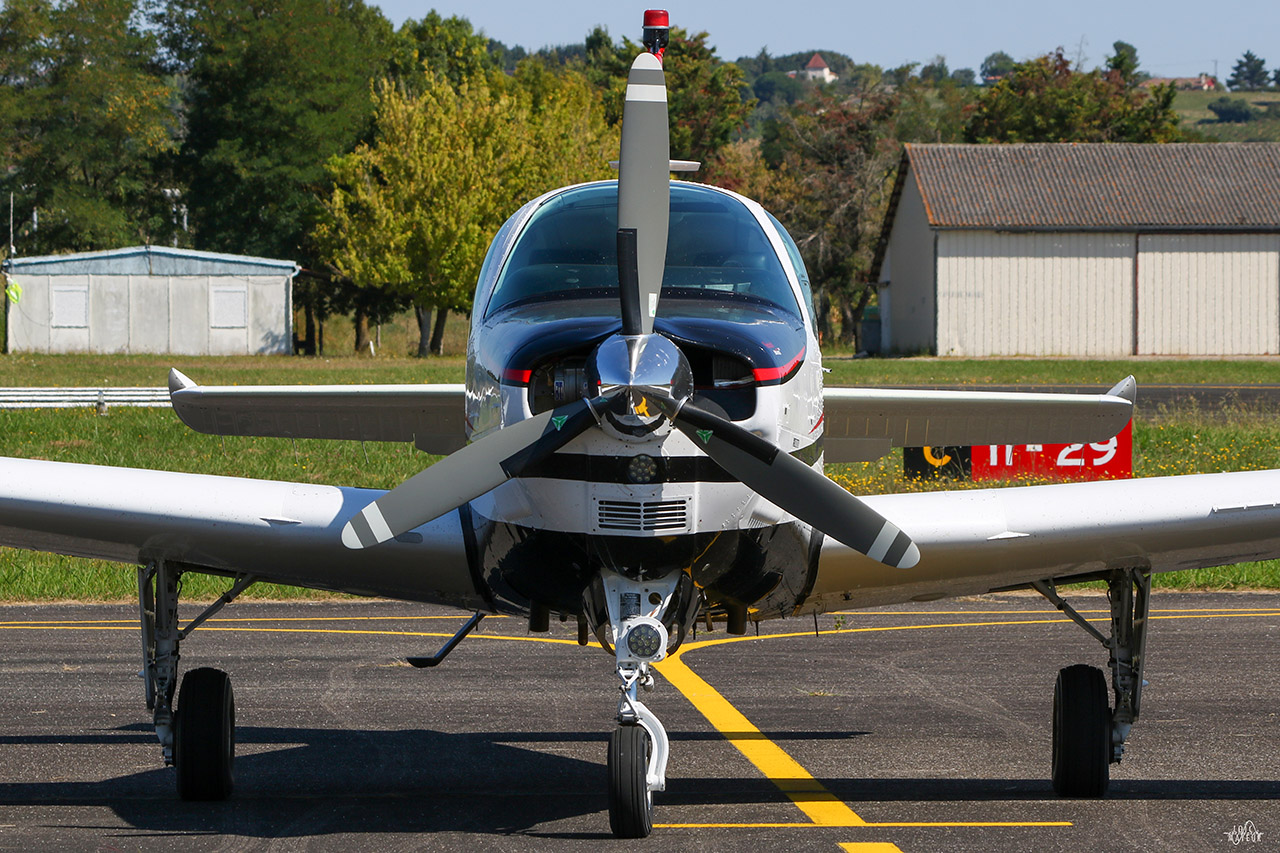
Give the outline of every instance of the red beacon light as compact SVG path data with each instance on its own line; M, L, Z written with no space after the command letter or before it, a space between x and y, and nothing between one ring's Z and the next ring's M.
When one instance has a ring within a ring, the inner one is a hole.
M661 59L669 38L669 16L667 10L646 10L644 14L643 44L648 51Z

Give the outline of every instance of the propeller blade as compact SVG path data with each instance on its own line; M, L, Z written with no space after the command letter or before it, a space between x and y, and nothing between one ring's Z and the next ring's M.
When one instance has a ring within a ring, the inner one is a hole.
M558 450L597 421L593 408L600 402L595 399L572 403L505 427L431 465L366 507L348 521L342 532L343 545L352 549L360 549L384 542L432 520L484 494Z
M920 550L898 527L821 473L768 442L726 419L686 402L673 416L674 425L693 440L712 459L734 477L760 495L788 512L848 546L880 562L899 568L911 568L919 562Z
M650 53L642 53L635 59L629 74L624 107L619 170L618 213L619 278L624 335L652 334L664 271L668 235L670 166L667 97L662 61Z

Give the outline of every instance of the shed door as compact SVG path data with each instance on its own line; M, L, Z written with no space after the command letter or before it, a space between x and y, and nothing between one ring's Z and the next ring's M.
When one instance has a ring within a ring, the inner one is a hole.
M1139 240L1138 279L1138 353L1160 355L1280 354L1280 235L1142 235Z

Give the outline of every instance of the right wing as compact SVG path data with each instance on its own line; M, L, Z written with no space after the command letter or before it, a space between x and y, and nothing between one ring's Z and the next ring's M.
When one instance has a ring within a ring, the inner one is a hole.
M424 385L199 386L174 368L168 380L173 408L183 422L195 431L214 435L344 439L368 441L412 441L424 452L447 455L465 446L465 385Z
M477 587L469 554L475 552L465 506L369 551L351 551L341 544L341 528L351 516L382 495L382 491L252 479L0 457L0 545L136 564L162 560L179 569L227 575L254 575L258 580L372 596L383 596L473 608L487 607Z

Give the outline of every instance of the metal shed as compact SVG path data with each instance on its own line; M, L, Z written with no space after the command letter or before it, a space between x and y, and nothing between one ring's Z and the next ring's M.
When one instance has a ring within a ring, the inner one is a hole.
M52 352L156 353L211 355L290 353L292 349L292 279L300 269L295 262L152 246L96 252L10 259L3 264L7 278L22 289L18 300L7 300L7 351Z
M1147 144L907 145L872 268L880 300L883 351L935 353L941 355L1066 355L1071 356L1280 354L1280 144L1271 143Z

